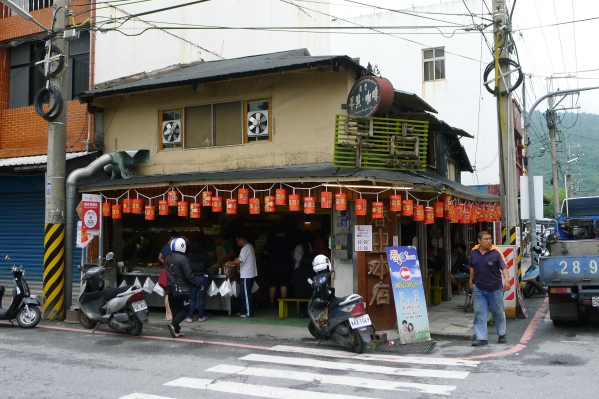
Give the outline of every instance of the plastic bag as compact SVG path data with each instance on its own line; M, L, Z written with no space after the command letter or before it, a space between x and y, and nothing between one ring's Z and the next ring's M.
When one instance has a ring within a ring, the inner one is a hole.
M134 282L134 286L136 286L138 288L142 288L142 285L138 277L136 277Z
M234 281L231 285L231 295L237 298L240 292L240 284L236 281Z
M165 290L159 284L155 284L153 288L153 292L157 293L158 295L163 296L165 295Z
M219 288L219 292L223 298L224 297L231 296L231 292L232 290L231 285L228 279L224 281Z
M208 293L207 291L208 296L212 296L216 295L219 291L217 286L216 285L214 281L212 281L208 289Z
M254 281L251 291L253 293L255 293L257 290L258 292L259 286L256 281Z
M143 286L144 291L148 293L149 294L151 294L155 285L151 279L150 278L148 276Z

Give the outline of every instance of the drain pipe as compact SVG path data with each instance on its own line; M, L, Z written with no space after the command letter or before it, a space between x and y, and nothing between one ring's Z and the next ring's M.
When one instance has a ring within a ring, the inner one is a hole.
M84 168L77 169L70 173L66 181L66 221L65 244L65 290L65 313L71 305L73 278L73 263L75 235L75 216L77 204L77 184L84 178L90 177L96 172L113 162L113 158L111 154L104 154ZM101 257L102 245L101 240L99 240L99 254Z

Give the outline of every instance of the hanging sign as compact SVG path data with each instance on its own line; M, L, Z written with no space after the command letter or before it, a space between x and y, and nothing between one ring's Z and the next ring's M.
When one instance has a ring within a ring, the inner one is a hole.
M86 234L86 232L82 231L82 222L78 220L77 225L77 231L76 244L78 248L84 248L90 243L93 238L93 236L91 237Z
M369 117L375 114L385 114L390 110L393 104L394 94L394 90L391 82L387 79L374 76L364 76L356 81L350 91L347 102L348 114L365 118Z
M85 231L87 235L100 235L100 224L101 200L102 200L100 195L84 194L82 196L82 231Z
M415 247L409 246L394 246L390 247L386 247L387 256L395 301L399 331L400 343L404 344L428 341L431 340L429 323L423 286L417 252Z
M354 236L355 250L357 251L372 252L372 225L356 225L354 231Z

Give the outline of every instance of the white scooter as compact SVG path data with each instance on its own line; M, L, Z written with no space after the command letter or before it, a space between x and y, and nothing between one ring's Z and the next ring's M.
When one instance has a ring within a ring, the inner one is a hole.
M134 336L141 334L143 328L143 324L148 322L147 303L143 300L144 290L140 287L130 285L117 288L113 288L104 290L104 281L101 277L106 269L105 264L114 258L114 253L108 252L104 265L89 264L81 265L77 268L84 273L82 280L83 284L79 298L80 307L78 313L78 320L82 326L95 331L100 324L107 324L110 328L127 333Z
M547 288L540 280L539 274L540 270L538 262L541 256L549 256L550 254L548 250L543 248L538 244L532 248L533 256L534 260L533 262L523 277L521 282L525 283L522 292L525 298L529 298L536 293L546 295L547 291Z

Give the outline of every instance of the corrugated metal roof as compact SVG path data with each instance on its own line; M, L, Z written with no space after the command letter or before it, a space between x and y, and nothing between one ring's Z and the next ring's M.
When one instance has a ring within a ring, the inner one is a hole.
M80 99L124 93L190 84L201 82L207 82L280 71L303 68L320 65L330 65L340 62L359 72L366 70L348 56L331 55L325 56L311 56L306 48L302 49L230 59L211 61L179 69L145 79L116 86L109 88L86 91L79 95Z
M13 166L36 165L47 164L47 155L36 155L38 156L17 157L0 159L0 167ZM93 152L82 151L84 152L74 152L66 154L66 160L68 160L92 154Z
M327 182L370 181L387 184L412 187L416 190L438 192L448 190L453 194L470 200L497 201L497 197L448 180L435 175L424 173L362 169L356 168L337 168L327 162L320 164L309 164L280 167L253 169L242 169L213 172L203 172L166 175L137 176L126 179L111 180L106 179L85 184L80 186L81 191L90 192L106 189L152 187L164 187L172 185L221 184L313 181Z
M436 110L420 97L413 93L403 91L399 90L394 90L394 102L407 107L411 108L415 110L426 111L435 113L439 113Z

